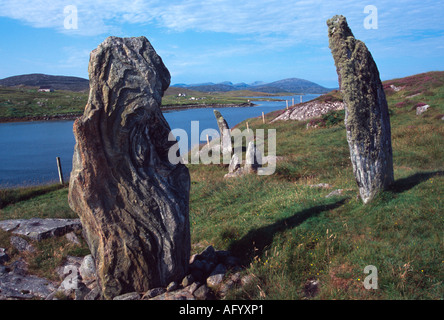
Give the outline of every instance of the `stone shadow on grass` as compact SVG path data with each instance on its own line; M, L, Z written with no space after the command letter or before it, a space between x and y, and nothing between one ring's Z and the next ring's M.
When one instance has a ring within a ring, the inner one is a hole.
M438 176L442 176L444 175L444 171L432 171L428 172L424 172L416 173L408 177L395 180L394 184L391 186L390 190L395 193L401 193L407 191L411 189L417 185L433 177Z
M296 213L290 217L279 220L272 224L256 229L250 231L243 237L230 245L229 250L231 253L240 259L243 265L248 265L255 256L260 256L263 252L272 242L275 235L276 234L295 227L301 224L308 219L318 215L323 212L335 209L341 206L346 202L346 197L334 203L330 204L316 206Z

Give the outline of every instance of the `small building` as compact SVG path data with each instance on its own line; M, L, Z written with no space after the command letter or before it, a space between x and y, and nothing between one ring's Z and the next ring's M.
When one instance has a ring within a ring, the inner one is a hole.
M40 86L40 89L39 87L38 92L54 92L54 89L50 86Z

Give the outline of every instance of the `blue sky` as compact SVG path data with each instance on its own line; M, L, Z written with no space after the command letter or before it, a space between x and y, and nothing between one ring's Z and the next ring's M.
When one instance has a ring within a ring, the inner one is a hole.
M87 69L90 52L108 36L146 36L164 61L172 76L172 83L190 83L230 81L234 82L273 81L294 77L310 80L327 87L337 87L337 76L328 44L326 20L337 14L345 15L356 38L365 42L373 54L383 80L391 79L434 70L444 70L444 1L353 1L349 0L339 1L215 0L166 1L162 0L109 1L79 0L56 1L38 0L0 0L0 78L21 74L34 73L88 77ZM364 22L374 11L365 13L364 8L369 5L377 9L377 29L365 28ZM67 29L65 21L72 11L63 11L68 5L77 8L77 29Z

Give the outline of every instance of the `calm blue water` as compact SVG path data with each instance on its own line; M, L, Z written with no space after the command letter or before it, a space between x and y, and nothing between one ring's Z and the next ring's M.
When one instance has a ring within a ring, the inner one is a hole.
M0 123L0 188L27 185L45 184L58 181L58 174L56 162L56 157L60 157L65 181L68 181L72 165L72 159L75 142L72 130L73 121L40 121L36 122L6 123ZM191 121L199 121L199 127L200 133L205 129L218 129L212 108L204 108L165 112L164 116L170 125L171 129L184 129L190 137L191 127ZM227 121L231 129L238 123L249 118L258 117L269 112L286 108L286 101L255 101L252 97L252 102L258 105L253 107L231 108L218 108ZM293 97L296 104L300 101L300 96L277 97L289 101L290 105ZM313 99L320 95L303 95L303 102Z

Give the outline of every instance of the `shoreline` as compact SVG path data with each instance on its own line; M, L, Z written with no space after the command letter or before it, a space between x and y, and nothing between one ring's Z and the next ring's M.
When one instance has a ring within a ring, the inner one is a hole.
M81 116L84 113L72 113L70 114L64 114L48 115L36 116L14 117L10 117L0 118L0 123L30 122L39 121L51 121L70 120L74 120ZM239 104L197 104L175 105L167 105L161 107L161 111L175 111L192 109L205 108L212 108L243 107L247 107L258 106L253 103L241 103Z

